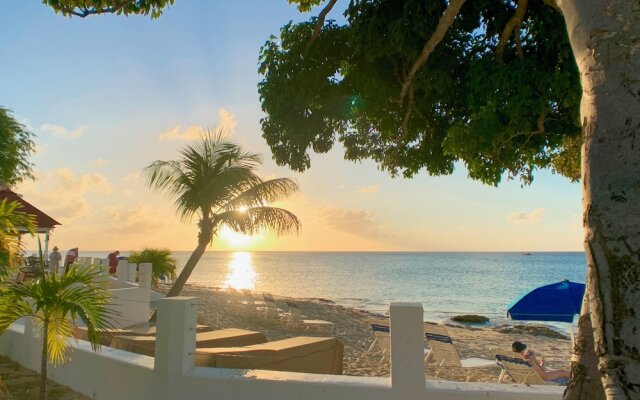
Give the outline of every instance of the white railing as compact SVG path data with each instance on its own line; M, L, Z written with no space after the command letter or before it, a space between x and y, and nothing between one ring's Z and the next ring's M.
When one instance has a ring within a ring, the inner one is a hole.
M177 297L158 300L158 320L155 358L107 348L97 353L92 352L89 343L82 341L69 341L74 351L72 361L63 367L49 369L50 378L94 399L127 399L148 400L199 399L236 400L249 399L272 400L302 399L307 400L464 400L542 400L561 399L563 387L483 383L467 383L424 380L422 306L418 303L392 303L390 307L390 322L392 329L391 378L381 378L307 374L271 371L195 367L195 335L197 308L197 298ZM29 321L13 325L0 339L0 353L37 372L40 365L40 340L34 336Z

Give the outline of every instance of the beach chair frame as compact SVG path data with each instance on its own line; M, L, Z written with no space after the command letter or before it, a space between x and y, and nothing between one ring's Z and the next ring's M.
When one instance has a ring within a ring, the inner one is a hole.
M442 370L446 368L453 369L461 369L466 371L466 382L470 380L472 370L478 368L485 368L495 365L493 361L476 358L461 359L451 337L446 334L440 333L426 332L425 336L429 345L431 350L425 358L425 362L429 362L433 358L436 369L436 373L435 377L437 378ZM464 365L472 363L476 365Z
M502 369L497 383L503 382L502 381L507 375L516 383L528 385L542 385L546 383L535 371L529 362L521 358L512 357L501 354L496 354L495 356L497 365Z

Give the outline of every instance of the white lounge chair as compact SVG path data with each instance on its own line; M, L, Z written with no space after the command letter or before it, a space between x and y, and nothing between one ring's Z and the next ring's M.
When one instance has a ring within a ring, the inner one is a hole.
M440 372L443 368L459 369L463 369L467 371L467 382L470 377L471 369L491 367L496 365L494 361L480 358L472 358L460 359L458 352L451 338L446 334L426 332L425 334L431 350L426 359L427 362L433 360L436 367L436 377L438 377Z
M374 336L374 340L371 345L368 349L365 354L367 355L372 352L375 347L378 347L381 353L381 358L380 363L385 361L390 362L391 346L391 340L390 327L386 325L375 324L371 324L372 329ZM425 362L431 350L425 346L424 350Z
M544 381L536 372L528 361L518 357L512 357L501 354L496 354L496 364L501 368L501 372L497 382L501 382L508 375L514 382L527 385L541 385L545 384L558 385L566 385L569 379L563 378L550 381Z

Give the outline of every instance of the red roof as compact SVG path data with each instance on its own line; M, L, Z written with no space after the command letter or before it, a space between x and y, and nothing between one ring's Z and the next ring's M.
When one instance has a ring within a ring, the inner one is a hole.
M48 229L52 228L56 225L61 225L61 224L25 200L20 196L14 192L8 189L3 189L5 190L0 190L0 201L7 198L7 202L18 201L22 206L21 211L35 216L36 220L36 224L38 228L43 228Z

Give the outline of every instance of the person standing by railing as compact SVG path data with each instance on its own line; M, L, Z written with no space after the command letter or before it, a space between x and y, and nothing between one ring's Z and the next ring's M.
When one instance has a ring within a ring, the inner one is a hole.
M68 250L65 256L64 271L64 273L66 273L70 265L74 263L77 259L79 254L79 250L77 246Z
M118 257L120 253L118 249L108 255L109 273L111 275L115 275L117 270L118 262Z
M49 256L49 261L48 265L49 269L49 273L56 274L58 273L60 266L60 262L62 258L61 254L59 253L58 248L57 246L54 246L52 251L50 255Z

